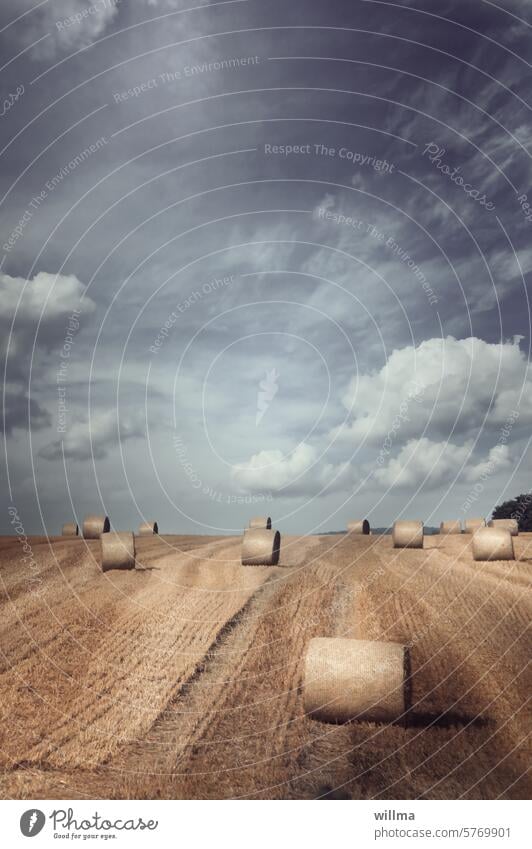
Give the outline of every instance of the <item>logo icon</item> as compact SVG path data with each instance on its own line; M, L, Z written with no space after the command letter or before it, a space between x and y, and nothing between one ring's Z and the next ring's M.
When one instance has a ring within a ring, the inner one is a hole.
M23 813L20 819L20 828L23 835L27 837L33 837L40 833L45 824L46 817L44 813L37 809L29 809Z
M259 390L257 400L256 427L259 425L264 415L278 391L278 381L279 375L276 369L275 368L266 372L265 379L259 383Z

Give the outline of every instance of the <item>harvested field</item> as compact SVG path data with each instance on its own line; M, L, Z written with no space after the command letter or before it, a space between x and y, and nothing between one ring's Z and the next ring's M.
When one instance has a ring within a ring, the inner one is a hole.
M241 538L158 536L137 538L138 571L100 572L98 540L30 538L35 563L31 570L21 561L21 546L15 538L0 538L1 646L1 697L0 792L4 798L313 798L332 794L347 798L526 798L531 791L527 778L530 676L528 671L532 534L515 537L517 562L473 562L470 535L428 536L423 550L393 549L390 536L283 537L280 563L277 567L240 566ZM362 722L335 726L305 717L302 694L303 660L310 637L339 636L400 642L410 646L412 668L411 717L408 727Z

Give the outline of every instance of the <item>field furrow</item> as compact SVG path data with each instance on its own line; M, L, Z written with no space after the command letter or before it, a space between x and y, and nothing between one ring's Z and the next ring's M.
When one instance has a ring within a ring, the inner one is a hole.
M190 563L187 555L164 554L158 555L159 540L148 548L155 570L113 574L111 582L101 573L84 572L89 585L72 600L62 601L53 618L42 607L32 623L34 646L21 657L17 642L5 646L5 671L0 679L4 715L17 717L16 727L2 742L4 763L44 763L56 767L95 766L121 745L147 731L163 708L192 673L226 622L232 618L266 578L267 569L247 569L245 576L238 562L239 543L227 540L206 545L206 558ZM84 623L86 641L83 645L79 637L79 607L88 592L94 605L93 589L113 600L100 607L100 615L91 625Z

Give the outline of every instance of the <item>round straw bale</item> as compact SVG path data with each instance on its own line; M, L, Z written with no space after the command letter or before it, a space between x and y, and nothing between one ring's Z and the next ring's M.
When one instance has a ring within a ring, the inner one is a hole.
M112 532L101 534L100 538L101 542L101 566L103 572L113 569L135 569L135 542L133 533L129 532Z
M348 533L353 534L359 534L370 535L370 525L368 519L363 520L353 520L347 524L347 529Z
M459 520L453 520L451 521L447 521L441 522L440 527L440 534L459 534L462 532L461 523Z
M249 522L249 529L271 529L272 524L270 517L253 517Z
M158 527L158 523L154 521L150 522L147 521L141 524L139 528L138 534L141 536L148 535L157 535L159 532Z
M394 642L380 642L340 638L314 638L309 641L304 668L304 706L307 713L322 721L340 723L355 719L379 722L394 722L404 715L406 706L405 683L407 659L405 646Z
M517 519L507 518L509 519L493 519L489 521L488 526L491 528L497 528L506 529L510 532L512 536L517 536L519 531Z
M488 528L481 528L474 533L472 543L473 557L475 561L515 560L513 539L509 530L505 528Z
M273 530L253 528L244 530L242 546L242 565L277 565L279 561L280 551L280 532Z
M67 523L63 525L62 530L62 536L75 537L79 536L79 528L77 523L71 522L72 523Z
M482 518L473 518L465 520L464 525L464 533L474 533L481 528L486 526L485 520Z
M401 521L396 521L393 526L392 534L393 548L423 548L423 543L424 529L423 522L419 521L410 521L405 520Z
M90 515L85 517L83 524L83 537L86 539L98 539L102 533L109 533L110 529L110 522L107 516Z

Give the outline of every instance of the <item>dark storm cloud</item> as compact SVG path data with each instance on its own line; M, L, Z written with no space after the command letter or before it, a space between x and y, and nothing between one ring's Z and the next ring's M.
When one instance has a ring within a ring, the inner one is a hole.
M463 497L494 452L481 509L489 510L516 467L519 478L530 413L519 394L529 388L528 353L530 326L526 291L532 271L530 117L531 54L527 2L410 2L234 2L185 11L185 3L67 0L37 4L7 0L0 11L4 55L2 137L0 188L2 332L12 336L5 374L8 457L30 525L35 510L26 439L29 403L37 484L49 523L58 523L65 502L62 457L75 462L76 476L69 484L75 502L85 509L101 489L123 523L143 499L158 505L170 528L235 527L235 495L274 496L277 515L299 510L286 529L307 530L327 514L338 527L352 508L341 504L369 474L376 501L390 486L378 523L392 519L399 504L394 489L413 492L435 465L420 506L428 511ZM427 385L423 399L396 434L387 461L375 466L375 455L402 402L402 387L415 375ZM69 314L80 303L82 312L61 380L58 374ZM505 409L519 406L507 443L499 443ZM483 357L463 359L464 341L470 337ZM238 506L237 522L244 522L250 506ZM481 369L473 390L467 375ZM454 468L464 472L453 491ZM330 495L310 501L325 485ZM260 388L275 371L275 386ZM176 454L176 434L187 449ZM258 404L267 408L257 424Z

